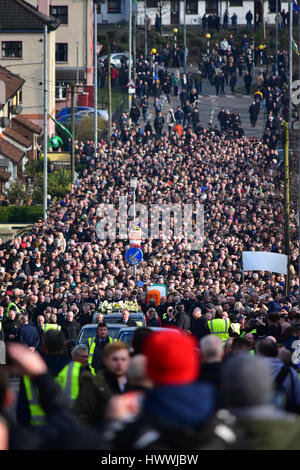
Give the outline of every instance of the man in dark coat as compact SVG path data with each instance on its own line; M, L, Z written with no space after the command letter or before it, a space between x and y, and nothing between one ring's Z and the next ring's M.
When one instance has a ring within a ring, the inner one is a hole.
M189 316L185 313L184 306L183 304L178 304L175 308L175 316L176 326L181 329L187 331L191 330L190 329L190 320Z
M20 325L19 336L19 341L26 346L32 351L34 351L38 349L40 342L40 337L37 329L33 324L29 324L28 315L24 314L23 313L20 317L19 321L21 326Z
M192 314L190 332L199 340L210 333L208 328L207 325L207 321L202 315L201 309L199 308L195 308Z
M122 323L129 327L136 326L137 326L135 321L131 319L130 318L130 314L128 310L126 309L125 308L122 312Z

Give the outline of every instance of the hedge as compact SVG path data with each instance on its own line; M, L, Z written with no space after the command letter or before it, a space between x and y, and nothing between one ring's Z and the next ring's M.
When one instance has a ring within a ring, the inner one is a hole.
M39 220L38 219L43 217L43 206L25 206L10 205L8 206L0 206L0 224L11 223L33 223Z

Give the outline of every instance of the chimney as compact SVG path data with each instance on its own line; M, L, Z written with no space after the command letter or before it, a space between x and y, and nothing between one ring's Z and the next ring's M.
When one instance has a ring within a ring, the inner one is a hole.
M38 0L38 10L42 13L48 16L49 16L50 12L50 0Z

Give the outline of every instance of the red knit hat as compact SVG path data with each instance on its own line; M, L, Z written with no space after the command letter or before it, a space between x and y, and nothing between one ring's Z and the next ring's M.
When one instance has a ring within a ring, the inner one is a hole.
M143 353L147 358L147 373L149 377L155 384L168 385L176 385L190 383L196 380L200 373L200 354L197 350L197 344L196 339L192 336L182 332L166 329L166 331L159 331L151 333L146 339L143 349Z

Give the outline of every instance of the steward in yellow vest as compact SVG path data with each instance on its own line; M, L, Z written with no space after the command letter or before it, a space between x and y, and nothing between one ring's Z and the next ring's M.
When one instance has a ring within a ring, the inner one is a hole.
M93 338L89 338L88 342L89 350L89 355L88 364L93 374L95 374L99 370L103 369L103 350L106 344L110 343L114 340L108 335L108 329L106 323L99 323L97 327L96 337Z
M222 314L219 315L221 316L216 317L216 318L209 321L208 322L208 327L210 331L210 333L214 335L219 337L224 343L228 340L229 336L230 321L227 317L226 319L222 318Z

